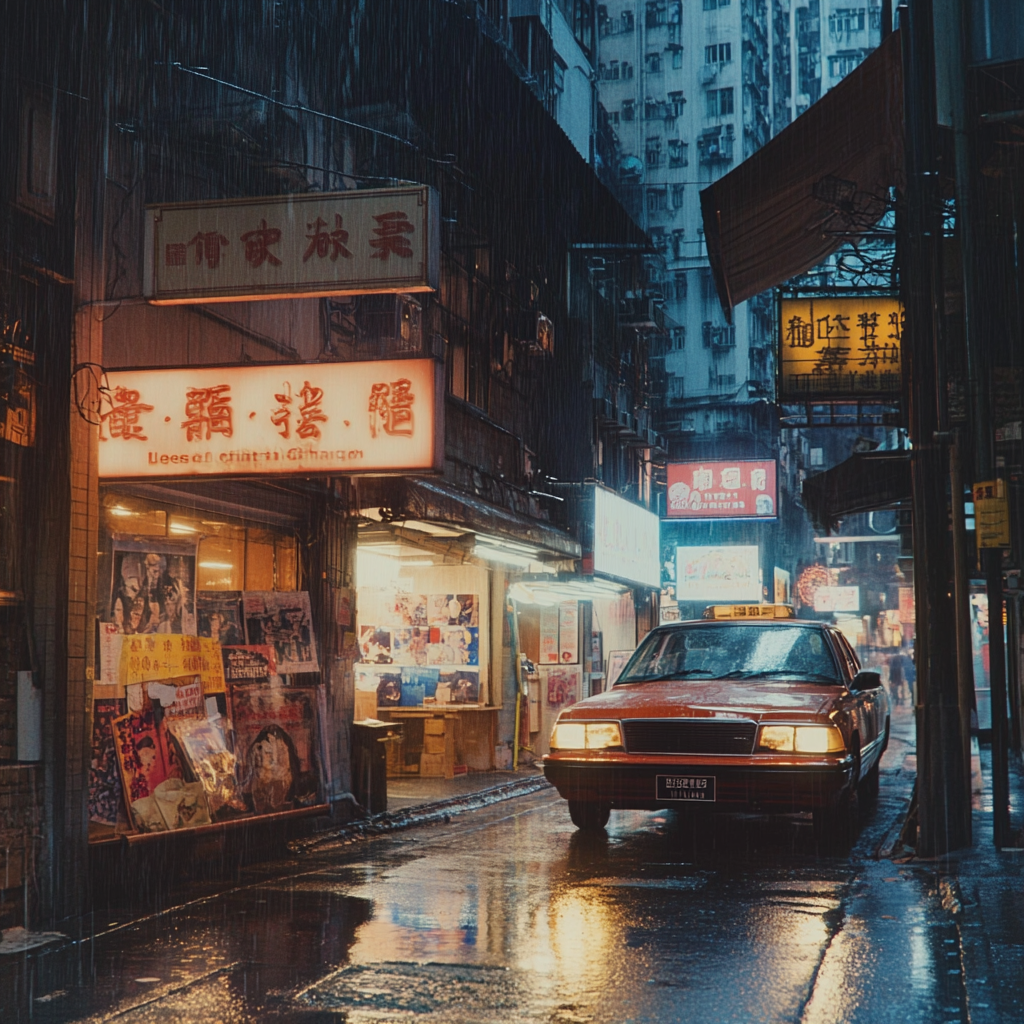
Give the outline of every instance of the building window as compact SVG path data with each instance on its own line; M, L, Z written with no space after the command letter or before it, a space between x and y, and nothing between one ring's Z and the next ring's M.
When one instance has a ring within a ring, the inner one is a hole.
M712 302L717 300L717 291L714 282L713 276L710 268L705 268L700 271L701 293L701 298L705 303Z
M628 61L623 61L621 65L621 76L623 80L628 80L634 78L634 70L632 65Z
M645 62L647 73L660 73L662 70L662 54L657 52L655 53L650 53L645 56Z
M673 184L671 187L671 205L674 210L678 210L682 208L684 199L685 189L685 185L681 184Z
M618 111L614 111L609 113L609 120L612 125L618 126L620 122L620 116Z
M645 24L647 28L654 28L666 23L666 3L662 0L649 0L646 4L646 13Z
M685 232L684 228L672 229L672 248L673 254L676 259L680 259L683 254L683 248Z
M686 102L683 91L674 91L668 93L668 97L671 115L677 117L682 115L684 106Z
M26 99L22 110L18 181L18 204L46 220L53 220L55 215L56 143L56 116L52 97L44 94L33 94Z
M688 279L686 271L675 271L673 277L673 281L675 297L677 301L682 301L686 299L688 294Z
M630 99L628 100L624 100L622 104L622 121L633 121L635 118L635 111L634 100Z
M670 334L670 347L672 351L681 351L685 346L685 326L679 326L671 329Z
M625 9L622 13L621 17L622 29L623 32L630 32L634 30L634 13L632 9Z
M688 165L688 147L686 143L681 140L673 139L668 142L669 150L669 166L675 168L684 167Z
M864 60L864 50L851 50L849 51L841 51L834 55L829 56L829 66L830 76L835 79L841 79L854 70Z
M646 141L646 162L649 167L656 167L660 166L662 157L661 148L661 142L660 138L648 138Z
M707 98L706 117L713 118L731 115L734 111L734 91L732 87L710 90L706 93Z
M714 10L721 7L726 7L730 5L731 0L703 0L703 8L705 11Z
M731 42L724 42L710 45L705 47L705 65L723 64L731 61Z
M829 15L829 31L832 36L839 37L860 31L864 31L866 24L866 8L837 8Z
M605 77L610 80L618 80L620 77L620 67L619 62L614 60L609 62L608 68Z
M736 375L734 374L719 374L716 378L716 385L720 388L735 387L736 383Z
M710 321L704 321L702 325L702 343L704 348L719 349L729 349L735 347L735 325L717 325Z
M665 188L648 188L647 193L647 209L649 214L655 214L663 212L667 209L667 194Z
M676 403L681 402L684 398L685 393L684 388L684 377L673 375L668 378L667 395L669 403Z

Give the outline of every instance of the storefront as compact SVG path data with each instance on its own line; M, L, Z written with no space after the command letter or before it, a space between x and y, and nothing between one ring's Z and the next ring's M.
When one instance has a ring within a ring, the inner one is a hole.
M520 744L536 757L546 752L551 729L562 708L610 688L642 637L658 622L660 524L656 515L600 485L594 483L559 487L581 540L583 573L538 574L533 572L519 577L510 588L523 693L526 698L520 728Z
M338 720L350 688L354 656L353 595L346 473L433 472L441 433L438 366L432 359L355 364L277 364L111 372L99 431L99 527L94 618L98 651L88 801L90 840L142 842L179 830L211 829L325 812L344 778L348 725Z
M442 480L359 481L361 523L356 558L358 661L355 667L355 720L374 718L403 723L401 742L389 746L388 774L393 777L449 778L464 772L511 767L514 726L507 711L514 714L516 679L508 606L509 588L527 572L548 575L573 567L581 549L571 537L541 521L494 506L448 487Z

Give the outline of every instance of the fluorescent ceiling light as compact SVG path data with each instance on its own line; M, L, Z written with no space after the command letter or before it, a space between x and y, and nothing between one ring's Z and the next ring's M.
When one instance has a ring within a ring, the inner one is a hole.
M233 563L204 561L199 563L201 568L214 569L232 569L235 567Z
M121 517L134 516L136 513L121 506L112 506L108 508L108 512L112 515Z
M169 532L177 534L194 534L198 532L197 528L182 524L172 524L169 528Z
M482 543L478 541L475 545L472 552L475 557L490 561L511 565L516 567L527 568L535 558L531 556Z

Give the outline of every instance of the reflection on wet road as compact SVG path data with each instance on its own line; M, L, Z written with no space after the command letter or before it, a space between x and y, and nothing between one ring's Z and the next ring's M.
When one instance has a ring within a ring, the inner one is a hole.
M0 966L4 1005L17 1007L11 1021L242 1022L266 1020L376 1022L410 1019L451 1022L809 1022L938 1022L963 1020L957 936L927 870L876 858L906 799L909 779L901 769L904 748L898 736L890 753L877 807L864 809L861 835L852 858L821 858L816 854L810 822L799 818L721 817L694 828L672 813L613 812L607 835L584 836L571 827L565 804L547 791L465 816L442 828L423 828L358 846L319 851L317 859L286 866L288 872L43 956Z

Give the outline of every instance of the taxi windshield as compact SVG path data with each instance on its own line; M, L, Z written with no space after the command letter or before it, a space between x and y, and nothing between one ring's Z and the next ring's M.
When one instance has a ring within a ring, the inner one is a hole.
M724 625L698 624L652 633L641 645L618 680L617 685L669 679L699 678L730 679L785 679L825 683L836 685L840 682L838 668L820 630L813 627L750 623Z

